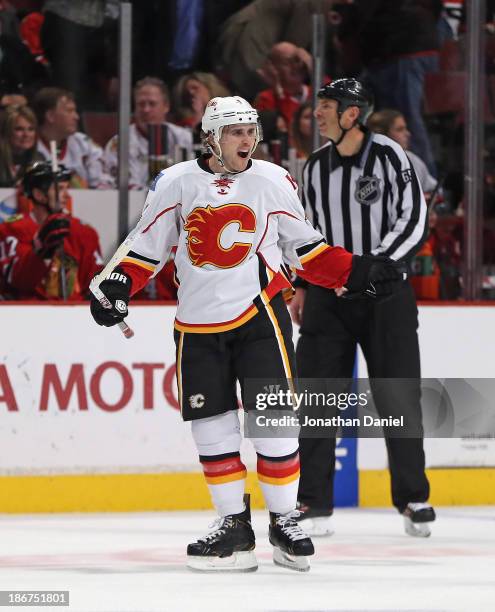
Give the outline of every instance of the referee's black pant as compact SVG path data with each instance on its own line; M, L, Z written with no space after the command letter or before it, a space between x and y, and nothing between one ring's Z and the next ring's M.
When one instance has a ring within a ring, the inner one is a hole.
M361 299L349 300L337 297L334 291L311 285L307 290L300 336L296 353L298 376L302 378L333 378L348 379L352 378L357 344L361 346L368 368L369 378L400 378L417 379L417 387L400 398L400 411L419 424L417 430L422 433L420 399L420 362L417 332L418 314L415 298L411 286L406 282L398 293L384 300ZM401 513L409 502L425 502L429 496L429 484L425 474L425 458L422 438L386 438L393 503ZM335 438L307 438L302 435L300 439L301 474L298 499L313 508L333 511L333 485L335 469ZM387 402L395 401L384 393L374 392L374 401L379 415L387 416Z

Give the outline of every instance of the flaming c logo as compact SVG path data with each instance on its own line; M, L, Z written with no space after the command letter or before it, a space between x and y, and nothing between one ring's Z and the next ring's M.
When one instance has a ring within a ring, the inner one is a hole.
M197 207L188 215L184 228L188 233L187 244L188 254L193 265L201 267L210 264L219 268L230 268L239 265L247 256L253 244L246 242L235 242L227 248L221 246L221 235L230 224L238 224L238 232L254 233L256 226L256 218L254 212L247 206L240 204L227 204L222 206L214 207L209 205L205 208Z

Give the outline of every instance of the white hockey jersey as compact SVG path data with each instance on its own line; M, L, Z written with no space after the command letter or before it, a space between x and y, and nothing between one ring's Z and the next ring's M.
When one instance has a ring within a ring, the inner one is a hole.
M138 128L136 124L132 124L129 129L129 188L135 190L148 188L149 183L148 160L149 150L148 139ZM185 147L190 153L193 144L191 131L185 128L180 127L170 123L166 123L168 129L167 131L168 149L173 156L175 146ZM105 166L114 179L117 175L118 163L118 136L114 135L105 146L104 155Z
M244 172L237 174L216 174L211 171L205 158L181 163L159 173L151 186L132 249L122 262L122 268L132 277L132 294L143 287L167 260L171 249L177 245L175 261L179 286L176 329L187 332L206 333L225 331L240 326L252 317L282 289L291 285L283 269L284 263L300 271L302 277L328 287L339 287L345 283L351 268L352 256L340 247L334 248L327 246L322 236L307 220L297 194L297 185L285 169L265 161L253 160Z
M81 132L76 132L68 137L61 145L58 154L59 162L63 164L74 173L71 184L74 187L97 189L108 189L113 187L113 180L106 170L103 159L103 150L85 134ZM40 137L37 144L38 151L49 161L51 157L49 144L44 142Z

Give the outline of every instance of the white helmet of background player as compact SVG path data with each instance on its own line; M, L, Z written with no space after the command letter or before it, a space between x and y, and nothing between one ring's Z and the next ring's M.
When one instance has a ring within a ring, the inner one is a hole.
M221 135L224 127L229 125L250 124L256 124L256 138L252 149L250 155L254 152L261 138L261 127L258 120L258 113L246 100L238 96L233 96L229 97L216 97L211 99L207 105L202 120L202 129L204 136L203 141L222 166L225 166L222 156L222 152L220 144Z

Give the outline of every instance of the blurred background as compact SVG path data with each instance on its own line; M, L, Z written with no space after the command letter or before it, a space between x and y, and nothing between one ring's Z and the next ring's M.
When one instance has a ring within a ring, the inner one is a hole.
M443 0L389 1L308 0L271 2L267 0L203 0L173 1L143 0L128 3L132 13L121 32L121 3L116 0L81 0L70 2L51 0L0 0L0 221L27 208L22 191L22 174L30 162L49 157L48 140L56 139L59 159L71 171L70 194L77 216L89 222L100 235L103 255L108 256L124 229L102 211L120 205L111 194L103 198L98 214L93 214L87 189L110 190L118 188L119 97L123 96L119 76L124 70L132 87L129 134L124 134L128 147L128 188L143 193L160 168L199 155L200 118L208 99L216 95L238 94L248 99L260 112L265 137L257 155L287 167L298 180L305 160L315 145L312 123L314 78L323 83L343 76L361 78L374 92L376 113L370 120L372 129L396 139L410 154L430 205L430 237L414 263L414 285L419 300L495 299L495 44L494 7L492 0L476 3ZM144 198L133 196L130 215L133 221ZM320 38L315 46L314 13L320 15ZM128 52L119 65L119 40L123 36L122 45ZM16 299L15 291L0 290L3 299Z

